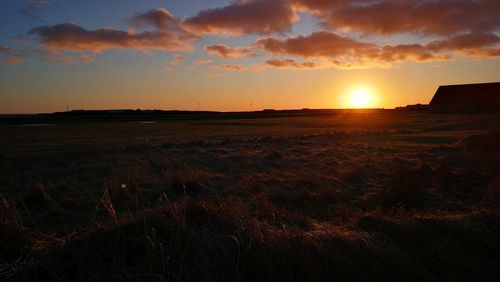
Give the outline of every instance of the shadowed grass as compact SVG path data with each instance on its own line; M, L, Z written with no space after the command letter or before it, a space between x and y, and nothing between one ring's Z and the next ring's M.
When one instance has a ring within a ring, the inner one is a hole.
M110 281L156 280L177 281L331 281L332 276L338 281L371 281L472 280L493 281L499 277L500 249L500 218L498 212L482 211L457 215L445 214L440 215L412 214L389 216L379 213L369 213L353 219L343 226L313 223L308 231L285 224L281 220L270 217L259 219L242 203L237 200L224 202L196 201L187 199L176 203L159 207L136 216L132 221L113 226L94 228L65 242L48 246L35 255L35 263L22 268L10 277L17 280ZM29 248L29 243L21 241L16 244Z
M111 146L115 139L99 138L86 152L78 146L64 147L65 151L15 154L0 155L0 184L2 193L0 211L0 281L11 281L496 281L500 280L500 196L498 164L498 132L439 132L438 127L447 127L448 120L424 116L422 120L405 116L403 120L384 120L373 131L362 127L365 121L323 121L313 124L314 130L305 132L306 122L279 130L296 130L294 134L277 136L271 125L250 127L259 132L258 138L234 133L212 140L159 141L154 144ZM343 132L327 131L338 122L351 129ZM101 132L101 128L81 136L89 137ZM430 121L435 121L431 130L424 128ZM44 146L30 143L29 148ZM220 125L209 125L214 130ZM116 131L125 134L120 127Z

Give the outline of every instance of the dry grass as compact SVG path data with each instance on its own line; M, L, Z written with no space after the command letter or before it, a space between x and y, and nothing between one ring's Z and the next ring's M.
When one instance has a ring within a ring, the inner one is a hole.
M3 195L0 199L0 279L9 281L376 281L498 281L500 277L500 193L498 164L500 131L489 127L498 116L477 116L445 122L450 117L436 116L413 117L403 116L401 123L383 116L364 119L350 117L350 123L301 119L256 126L253 122L248 136L223 135L227 128L217 123L217 133L223 138L160 142L156 144L128 144L124 147L111 148L104 146L100 148L63 145L64 153L58 149L20 154L18 149L6 149L0 159L0 183ZM330 129L337 123L350 130ZM246 122L241 122L239 132L244 131ZM116 140L111 138L106 141L109 147ZM456 131L461 125L470 131ZM19 146L37 147L42 143Z

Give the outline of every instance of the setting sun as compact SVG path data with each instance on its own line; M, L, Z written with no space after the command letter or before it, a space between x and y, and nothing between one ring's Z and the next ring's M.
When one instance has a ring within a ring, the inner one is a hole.
M351 108L372 108L376 106L376 98L375 91L371 88L367 86L362 85L358 85L352 87L347 90L344 96L344 107Z
M356 89L356 90L352 92L349 98L349 103L351 107L359 108L363 108L369 106L369 105L372 100L372 96L368 90L366 89Z

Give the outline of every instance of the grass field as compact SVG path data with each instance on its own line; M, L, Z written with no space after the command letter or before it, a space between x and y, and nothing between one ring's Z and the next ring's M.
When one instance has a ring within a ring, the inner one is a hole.
M353 281L500 281L500 114L448 115L383 111L347 111L327 116L197 121L181 121L26 125L22 126L5 125L0 128L0 281Z

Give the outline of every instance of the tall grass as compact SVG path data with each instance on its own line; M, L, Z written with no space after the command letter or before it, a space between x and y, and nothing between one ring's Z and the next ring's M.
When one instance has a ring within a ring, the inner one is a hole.
M133 148L129 150L96 152L62 163L59 157L32 164L23 159L3 162L13 176L0 182L8 184L17 180L28 188L21 191L8 190L10 198L0 196L0 280L6 281L500 281L500 219L497 157L486 155L483 146L497 146L490 140L497 135L467 139L452 146L420 146L385 142L392 136L388 133L360 132L279 138L206 142Z

